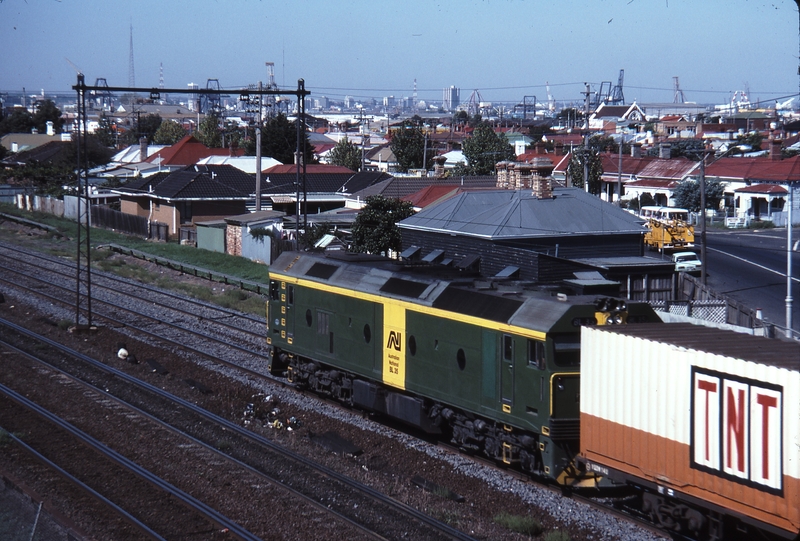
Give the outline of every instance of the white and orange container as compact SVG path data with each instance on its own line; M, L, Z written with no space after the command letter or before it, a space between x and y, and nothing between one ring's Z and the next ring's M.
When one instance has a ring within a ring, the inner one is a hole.
M797 534L800 529L800 345L792 343L688 324L644 324L636 325L594 327L582 329L580 406L581 410L581 455L590 467L601 473L615 472L657 488L662 493L724 509L749 521Z

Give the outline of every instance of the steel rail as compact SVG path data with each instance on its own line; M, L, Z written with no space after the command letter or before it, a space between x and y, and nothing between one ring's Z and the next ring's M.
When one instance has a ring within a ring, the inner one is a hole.
M11 439L27 453L52 470L56 471L61 476L75 486L84 491L110 508L127 522L145 534L158 541L167 541L166 539L115 503L81 481L61 467L40 453L35 449L20 439L12 433L0 427L5 433L5 435Z
M197 406L188 401L173 395L159 388L100 362L70 348L6 320L0 318L0 324L28 337L43 342L60 351L83 361L126 382L148 390L156 395L167 399L244 438L288 457L303 465L366 495L373 499L398 510L451 538L466 541L475 541L473 537L437 520L414 508L390 497L379 491L323 466L278 444Z
M28 409L71 435L115 463L186 504L220 527L229 529L234 535L245 541L260 541L259 537L255 536L237 523L229 519L211 507L183 491L113 450L91 436L78 429L70 423L53 414L49 411L4 385L0 383L0 392L23 407Z
M289 493L315 508L344 522L359 530L364 534L377 541L386 539L348 517L334 510L275 478L221 451L215 447L191 435L148 412L112 394L108 391L84 380L62 369L47 361L20 349L0 338L0 345L32 361L46 366L51 370L67 378L85 389L101 395L106 399L119 405L149 420L164 429L175 434L212 453L218 457L261 478L265 481ZM205 411L198 407L192 412Z

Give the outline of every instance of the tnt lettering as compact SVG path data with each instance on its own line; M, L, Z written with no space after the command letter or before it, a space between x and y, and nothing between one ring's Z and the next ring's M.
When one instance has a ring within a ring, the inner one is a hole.
M782 390L779 386L740 378L731 375L694 368L692 374L693 385L692 400L692 430L693 466L708 470L774 489L782 488Z
M401 345L402 333L394 331L390 331L387 342L386 349L394 349L397 351L401 351Z

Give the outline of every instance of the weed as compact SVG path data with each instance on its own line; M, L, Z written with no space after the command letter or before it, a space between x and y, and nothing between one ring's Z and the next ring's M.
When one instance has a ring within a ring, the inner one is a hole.
M552 530L544 534L543 541L571 541L571 536L567 532L559 530Z
M513 515L506 513L500 513L493 518L494 522L511 531L532 536L536 536L542 533L543 529L542 524L532 517L528 516Z
M67 330L73 325L73 321L69 319L62 319L60 320L59 320L57 325L60 330L65 331Z
M444 523L457 528L460 523L460 514L456 512L445 510L441 511L436 511L434 514L436 519Z

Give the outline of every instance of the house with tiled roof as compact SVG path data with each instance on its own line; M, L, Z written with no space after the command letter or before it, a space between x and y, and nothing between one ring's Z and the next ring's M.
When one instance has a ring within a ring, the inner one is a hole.
M148 177L135 178L112 192L120 194L121 212L145 217L152 221L162 222L168 225L168 238L178 238L182 228L193 228L196 221L207 221L247 213L248 204L254 200L255 182L254 177L229 165L193 165L176 171L164 172Z
M301 202L305 201L307 206L301 209L301 214L306 213L312 214L343 207L354 194L384 180L391 178L388 174L376 171L355 172L342 166L318 164L308 164L305 168L305 175L298 171L297 165L279 165L267 170L262 174L261 196L274 210L281 210L290 215L296 214L298 192Z
M244 154L244 150L237 148L209 148L193 136L187 135L175 144L164 148L153 154L148 156L144 161L151 164L160 166L163 169L177 169L195 164L204 158L211 156L240 156Z
M797 188L800 183L800 155L782 159L780 152L780 141L770 143L770 156L754 157L724 157L710 163L705 168L705 175L708 180L717 180L725 185L725 203L735 217L747 220L769 220L779 226L785 226L788 218L787 198L791 189L795 205L793 209L792 220L794 224L800 223L800 212L797 206L800 202L800 192Z
M635 103L627 105L613 105L602 103L589 118L589 130L602 130L608 132L615 132L620 121L640 123L646 122L646 116L643 110Z

